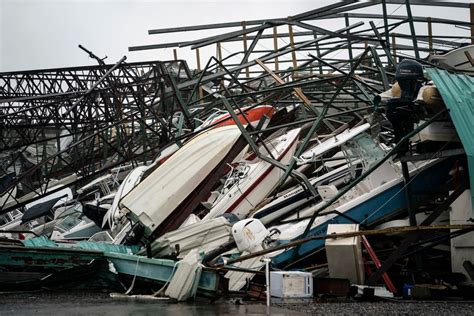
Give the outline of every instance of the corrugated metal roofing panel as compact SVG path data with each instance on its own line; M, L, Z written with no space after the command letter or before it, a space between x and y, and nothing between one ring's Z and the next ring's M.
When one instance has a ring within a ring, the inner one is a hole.
M468 164L473 204L474 205L474 179L474 77L463 74L454 74L447 71L434 68L428 68L427 73L438 89L449 111L452 120L463 145L465 151L468 157Z

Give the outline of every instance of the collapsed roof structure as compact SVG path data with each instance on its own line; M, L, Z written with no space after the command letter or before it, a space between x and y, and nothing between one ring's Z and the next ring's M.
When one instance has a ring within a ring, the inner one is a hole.
M220 34L188 41L129 47L130 51L173 48L175 60L126 63L126 56L113 65L106 65L100 58L81 46L99 65L93 66L0 73L0 171L2 176L0 214L6 214L69 187L83 188L73 196L78 202L94 199L95 192L85 194L84 186L100 176L108 175L105 181L120 183L131 169L157 161L173 146L182 147L186 140L202 131L198 127L219 109L233 118L256 156L284 171L273 191L278 193L292 178L314 196L319 194L308 178L308 173L300 171L298 159L315 143L322 142L350 128L360 126L363 119L372 123L370 132L382 143L393 146L386 156L327 200L328 204L312 214L300 240L306 238L317 215L348 192L392 156L397 155L402 164L406 184L411 182L405 162L440 157L452 157L472 153L469 137L459 132L457 118L451 117L461 137L463 147L445 145L425 148L420 152L410 152L401 144L443 115L449 117L445 111L423 112L418 126L411 129L395 125L381 108L387 104L383 94L390 92L389 99L396 95L394 81L402 77L397 67L404 61L410 60L429 68L440 69L428 71L437 85L448 108L453 111L451 103L446 99L442 80L444 71L461 72L468 82L474 68L473 37L474 5L465 3L406 0L383 0L362 2L347 0L289 17L148 30L150 35L212 30ZM262 139L274 131L298 126L303 132L292 158L286 164L261 151ZM258 124L245 127L237 116L247 110L270 104L276 110L269 124L264 117ZM469 11L471 21L461 21L438 17L445 8ZM178 59L179 48L195 50L197 69L190 69L186 61ZM402 254L396 252L370 279L373 284ZM436 17L416 16L411 12L414 6L433 7ZM446 209L464 191L465 186L445 198L437 214ZM327 19L344 25L335 29L318 26ZM202 58L204 49L209 47L216 48L216 54L207 60ZM409 210L411 224L415 224L413 206L409 202L403 206ZM443 34L434 34L434 26L443 25ZM210 189L194 198L204 200ZM433 223L434 216L422 222L427 225ZM431 192L431 203L440 194ZM106 188L101 192L104 196L113 192ZM405 251L414 240L405 241ZM415 30L426 29L421 36ZM396 121L405 117L397 113ZM463 128L468 136L470 128Z

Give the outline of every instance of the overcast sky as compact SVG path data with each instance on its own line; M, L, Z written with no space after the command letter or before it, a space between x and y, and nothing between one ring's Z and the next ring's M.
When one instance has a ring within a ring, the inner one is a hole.
M233 0L196 1L184 0L120 0L116 1L108 0L0 0L0 71L7 71L97 64L76 46L81 44L100 56L108 56L107 63L114 63L126 54L129 61L154 60L169 60L173 58L172 49L128 52L128 46L142 45L193 39L210 34L201 32L192 32L181 34L147 35L149 29L222 22L283 17L300 13L335 2L326 0ZM413 9L415 15L447 17L467 21L469 17L467 9L424 8L417 7ZM179 57L190 59L195 54L185 49L179 51ZM397 6L391 6L388 12L399 10L393 14L404 14L404 9ZM322 26L337 28L337 22L325 21ZM464 30L464 36L469 34Z

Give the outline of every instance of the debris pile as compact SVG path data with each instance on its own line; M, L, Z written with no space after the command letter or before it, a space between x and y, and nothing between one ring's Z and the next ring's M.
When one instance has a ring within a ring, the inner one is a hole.
M429 298L439 295L468 298L474 280L472 230L473 141L474 35L433 34L432 25L472 27L472 22L411 15L412 6L428 6L441 16L443 8L473 11L472 4L389 0L364 2L344 1L286 18L149 30L151 34L217 29L221 34L189 41L130 47L130 51L175 47L175 60L127 63L126 56L111 66L85 48L80 47L99 63L95 66L0 73L0 235L0 282L3 288L28 289L40 287L79 288L103 288L119 292L164 295L180 301L198 296L217 297L234 293L257 299L270 295L270 279L280 283L278 298L328 296ZM195 49L197 69L190 69L186 61L177 59L177 48ZM202 67L200 48L216 46L216 54ZM346 27L330 30L317 25L324 20L343 20ZM415 34L415 23L427 26L428 35ZM223 45L243 46L224 57ZM406 11L406 16L387 13L394 8ZM265 48L264 40L273 41L273 49ZM365 10L380 10L383 14L360 13Z

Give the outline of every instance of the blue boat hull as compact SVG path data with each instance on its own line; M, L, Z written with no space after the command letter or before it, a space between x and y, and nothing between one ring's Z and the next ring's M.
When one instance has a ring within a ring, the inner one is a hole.
M344 214L362 224L369 225L396 214L407 207L407 202L403 187L403 182L402 181L377 195L347 211ZM410 186L412 192L424 192L438 189L448 181L449 177L449 171L453 164L453 159L448 159L430 166L413 177ZM325 246L325 240L314 240L304 244L298 249L298 253L294 254L296 247L288 250L279 255L271 259L274 266L282 267L293 260L309 254ZM342 216L337 216L310 230L307 236L326 235L328 224L354 224L349 219ZM299 240L298 238L291 241Z

